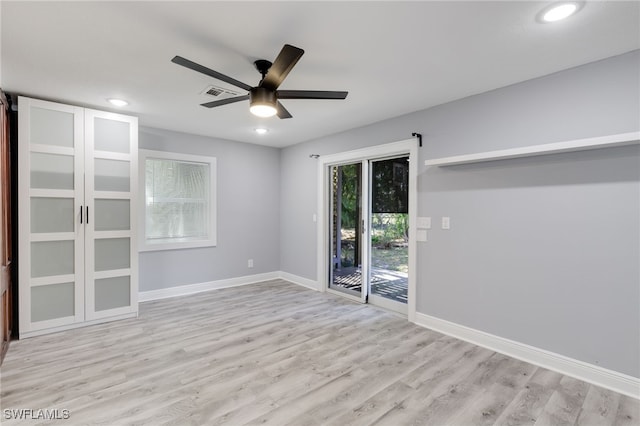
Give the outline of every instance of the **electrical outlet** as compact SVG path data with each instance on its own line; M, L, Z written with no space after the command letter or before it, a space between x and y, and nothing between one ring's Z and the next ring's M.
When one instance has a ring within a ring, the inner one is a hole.
M249 259L248 262L248 268L253 268L254 266L254 264L253 259Z

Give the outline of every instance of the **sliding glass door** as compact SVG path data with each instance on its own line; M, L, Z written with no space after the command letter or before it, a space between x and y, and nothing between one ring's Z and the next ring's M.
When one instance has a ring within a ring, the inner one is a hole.
M409 193L409 156L404 156L390 159L374 160L369 161L370 179L370 200L368 212L370 255L369 280L369 301L374 304L405 313L408 293L408 274L409 266L408 257L409 235L408 207Z
M331 197L329 218L331 222L329 288L359 298L366 294L363 290L364 278L362 267L363 254L362 185L363 167L361 163L330 166L329 174Z
M354 163L331 165L328 170L330 194L329 212L330 230L328 288L354 299L375 304L399 312L407 313L408 279L408 237L409 233L408 212L409 177L409 156L379 159L369 159Z

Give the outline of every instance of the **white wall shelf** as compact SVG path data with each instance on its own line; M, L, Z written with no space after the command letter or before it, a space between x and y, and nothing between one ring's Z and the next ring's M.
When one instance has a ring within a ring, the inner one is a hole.
M640 132L631 132L627 133L574 140L523 147L470 154L439 158L425 161L425 165L430 166L447 166L499 160L544 155L568 152L606 148L636 144L640 143Z

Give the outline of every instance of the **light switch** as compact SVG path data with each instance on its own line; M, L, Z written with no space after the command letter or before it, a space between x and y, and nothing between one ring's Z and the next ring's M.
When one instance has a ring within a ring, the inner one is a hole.
M426 242L427 240L427 230L422 229L418 229L416 235L416 240L419 242Z
M450 229L450 217L442 217L442 229L446 230Z
M431 229L431 217L418 217L417 220L417 228L420 229Z
M314 223L317 222L317 215L315 214L312 215L312 220Z

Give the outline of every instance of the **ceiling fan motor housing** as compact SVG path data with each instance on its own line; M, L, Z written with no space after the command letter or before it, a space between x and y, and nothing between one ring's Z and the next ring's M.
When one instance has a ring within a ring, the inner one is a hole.
M271 106L275 108L277 100L276 93L275 91L262 87L253 87L250 92L250 106L259 105L267 105Z

